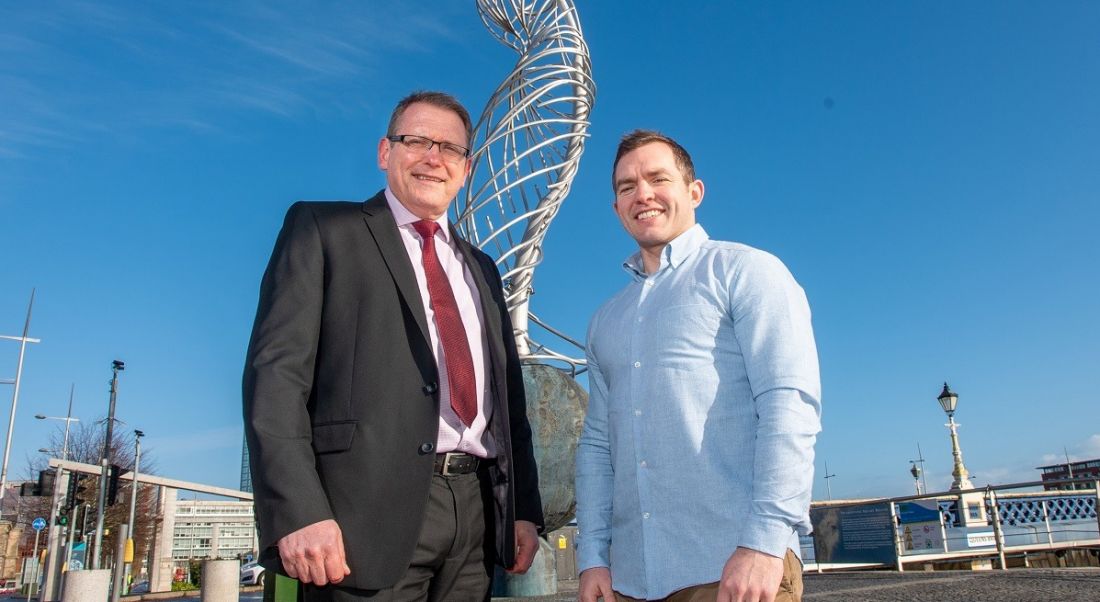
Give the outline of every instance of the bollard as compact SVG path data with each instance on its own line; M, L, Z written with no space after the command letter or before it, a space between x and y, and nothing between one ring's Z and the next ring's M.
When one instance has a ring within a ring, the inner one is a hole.
M201 581L201 602L237 602L239 598L240 562L235 560L205 560L203 563Z
M70 571L65 573L64 580L63 594L61 598L61 602L103 602L108 599L111 573L110 569L96 569L92 570Z

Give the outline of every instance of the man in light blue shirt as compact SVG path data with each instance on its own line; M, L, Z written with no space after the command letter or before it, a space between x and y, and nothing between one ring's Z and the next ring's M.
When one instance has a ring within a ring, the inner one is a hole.
M581 602L643 600L744 602L799 601L802 591L798 536L810 532L808 515L813 473L813 448L820 425L820 378L806 295L783 264L771 254L741 244L710 240L693 214L705 195L703 181L696 179L690 156L676 141L654 131L634 131L620 142L613 169L614 210L640 250L623 264L632 281L599 309L588 328L589 407L577 455L578 553Z

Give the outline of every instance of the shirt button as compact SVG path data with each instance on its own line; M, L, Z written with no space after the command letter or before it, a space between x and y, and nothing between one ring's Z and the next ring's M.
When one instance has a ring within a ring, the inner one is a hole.
M642 514L644 519L648 519L650 517L650 513L646 512Z
M638 322L640 323L644 321L644 318L641 316L640 315L637 319Z
M637 361L634 363L634 367L636 368L640 368L641 364L642 363Z
M654 283L650 280L646 280L645 282L645 286L652 286L653 284Z
M637 408L634 412L635 416L640 416L642 415L642 411L638 409Z
M643 460L643 461L640 462L640 466L643 468L647 467L647 462Z

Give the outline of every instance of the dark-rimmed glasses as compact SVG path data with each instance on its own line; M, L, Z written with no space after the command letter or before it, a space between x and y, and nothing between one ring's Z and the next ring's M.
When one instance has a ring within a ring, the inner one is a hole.
M438 146L441 155L447 162L456 163L466 158L469 153L469 149L453 143L433 140L425 137L414 135L388 135L386 139L392 142L399 142L406 146L411 153L422 155L430 151L433 146Z

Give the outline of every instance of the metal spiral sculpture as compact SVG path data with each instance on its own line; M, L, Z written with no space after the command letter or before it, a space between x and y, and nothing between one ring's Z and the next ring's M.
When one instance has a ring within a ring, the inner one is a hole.
M493 257L502 272L507 305L522 358L565 364L576 374L585 360L554 351L531 338L530 327L532 323L579 351L584 346L538 319L529 309L534 270L543 258L542 244L551 222L567 196L583 152L595 90L589 54L572 0L477 0L477 7L482 21L496 39L519 53L518 62L492 95L475 126L471 175L464 194L455 205L455 224L466 238Z

